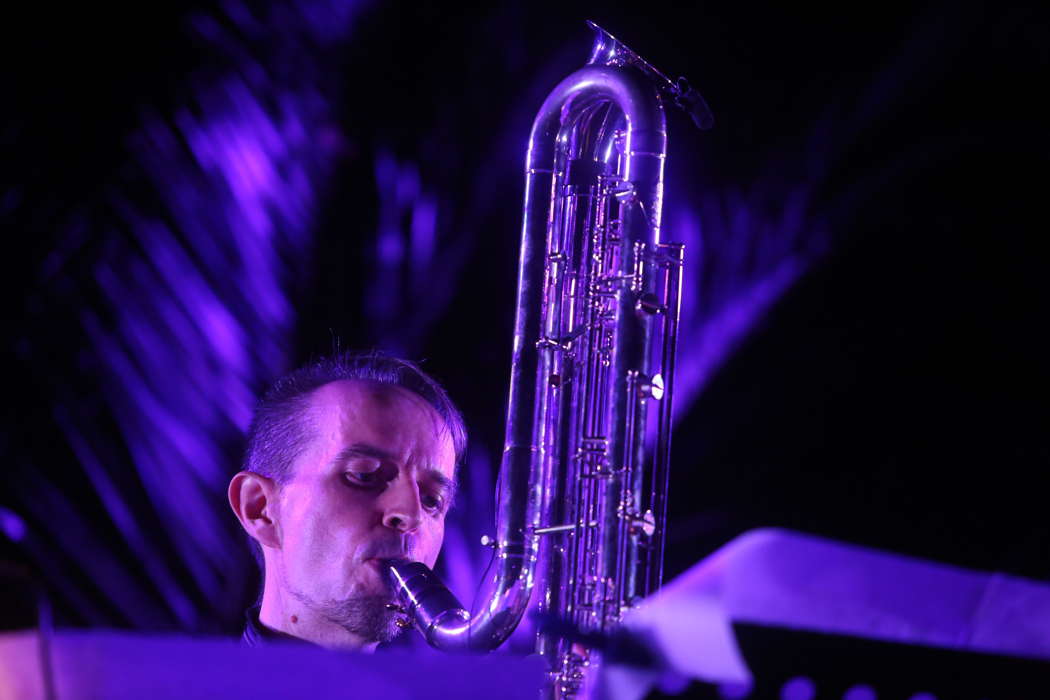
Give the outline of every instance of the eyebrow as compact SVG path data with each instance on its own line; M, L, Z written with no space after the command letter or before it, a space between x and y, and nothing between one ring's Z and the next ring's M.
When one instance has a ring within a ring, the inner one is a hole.
M332 464L339 464L346 461L352 457L364 456L387 461L397 461L396 456L391 452L367 443L354 443L341 450L332 460ZM445 492L448 509L454 501L458 486L456 480L448 477L437 468L428 466L423 468L420 473L437 483Z
M336 454L332 461L333 464L341 463L352 457L363 456L383 460L394 461L395 457L392 453L377 447L364 443L355 443L346 447Z

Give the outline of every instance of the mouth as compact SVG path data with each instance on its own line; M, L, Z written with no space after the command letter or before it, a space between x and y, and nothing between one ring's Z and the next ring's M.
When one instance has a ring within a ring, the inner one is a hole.
M383 565L384 560L380 558L373 558L363 561L366 568L374 572L376 576L384 585L389 586L387 579L387 574Z
M396 590L392 581L390 580L386 563L391 561L393 558L380 556L366 559L363 563L368 568L374 572L384 591L390 595L392 600L397 599Z
M398 555L390 556L381 555L370 557L364 560L366 564L383 570L385 564L393 562L411 562L416 560L401 554Z
M388 563L398 561L414 560L416 558L409 555L404 542L375 541L362 553L364 557L359 560L365 568L374 572L376 581L387 594L396 597L396 590L388 570Z

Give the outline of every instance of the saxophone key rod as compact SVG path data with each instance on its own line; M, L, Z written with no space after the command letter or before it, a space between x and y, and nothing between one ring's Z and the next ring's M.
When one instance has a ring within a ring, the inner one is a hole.
M598 526L598 521L594 520L584 524L570 523L561 525L541 527L532 529L532 533L536 535L542 535L553 534L575 530L582 527L592 528Z

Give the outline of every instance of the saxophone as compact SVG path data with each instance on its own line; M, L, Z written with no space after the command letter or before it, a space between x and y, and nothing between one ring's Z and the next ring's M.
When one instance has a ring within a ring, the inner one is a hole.
M517 628L535 587L540 589L540 614L593 638L614 631L625 611L661 585L665 537L672 418L671 409L683 256L682 244L661 242L660 228L666 136L663 102L669 98L687 110L700 128L709 128L713 119L703 100L683 79L671 80L591 21L595 41L587 64L563 80L547 97L535 119L529 142L506 435L497 492L496 537L482 539L496 550L477 609L468 612L423 563L388 561L385 568L404 610L431 645L444 650L489 651L501 644ZM568 698L581 692L592 655L584 646L548 629L539 634L538 649L549 661L552 694Z

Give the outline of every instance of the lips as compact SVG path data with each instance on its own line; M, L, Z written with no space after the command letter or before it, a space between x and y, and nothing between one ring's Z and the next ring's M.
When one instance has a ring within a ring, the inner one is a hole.
M385 568L384 563L391 560L404 560L415 559L406 553L408 542L398 541L381 540L372 543L364 552L363 563L374 572L384 588L392 590Z
M385 563L391 561L409 562L410 561L416 561L403 556L399 556L395 557L372 557L365 560L365 564L374 569L385 577Z
M365 548L363 559L367 560L374 559L378 560L403 559L411 558L407 553L416 547L413 547L410 539L405 538L404 541L386 539L373 542Z
M388 577L383 565L386 558L373 557L365 560L364 565L374 573L376 587L373 592L388 596L391 603L396 603L396 592L392 582Z

